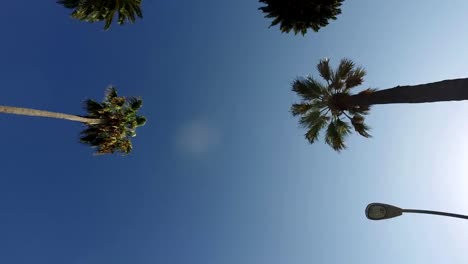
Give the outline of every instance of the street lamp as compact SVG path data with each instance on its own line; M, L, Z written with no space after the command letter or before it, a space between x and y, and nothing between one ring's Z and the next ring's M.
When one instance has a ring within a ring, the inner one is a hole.
M399 216L405 213L416 213L429 214L445 216L466 219L468 219L468 215L462 215L443 212L435 211L424 210L408 209L402 209L398 207L386 204L380 203L370 203L366 208L365 213L367 218L371 220L382 220L391 218Z

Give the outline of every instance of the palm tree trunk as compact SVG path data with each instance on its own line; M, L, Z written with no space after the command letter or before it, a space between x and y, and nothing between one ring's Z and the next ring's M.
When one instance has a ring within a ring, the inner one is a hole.
M54 112L40 110L25 108L16 107L8 106L0 106L0 113L14 114L17 115L33 116L53 118L62 119L79 122L91 125L96 124L101 124L103 121L100 119L96 119L83 117L75 115L66 114Z
M414 103L423 103L447 101L455 101L468 100L468 78L463 79L445 80L443 81L425 84L410 86L399 86L392 88L369 93L356 94L346 99L348 105L355 105L366 106L378 104Z

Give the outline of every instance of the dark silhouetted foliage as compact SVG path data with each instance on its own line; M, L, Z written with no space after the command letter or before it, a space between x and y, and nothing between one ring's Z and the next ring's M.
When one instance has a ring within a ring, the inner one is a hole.
M105 21L104 29L108 29L110 27L115 16L117 16L117 23L121 25L127 21L134 23L137 17L142 18L141 4L141 0L60 0L56 3L62 4L65 8L74 9L71 15L74 18L82 21L91 22Z
M287 33L292 30L295 34L300 33L304 35L309 28L316 32L322 27L324 27L329 24L329 20L331 19L335 20L337 15L341 14L341 10L340 8L344 0L259 0L267 5L259 8L259 9L265 13L265 17L274 19L269 27L279 24L280 26L280 30Z

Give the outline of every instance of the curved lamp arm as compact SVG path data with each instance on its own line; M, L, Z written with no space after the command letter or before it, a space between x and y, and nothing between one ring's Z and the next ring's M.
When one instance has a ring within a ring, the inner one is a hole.
M392 205L381 203L370 203L366 208L365 213L367 218L371 220L382 220L400 216L404 213L415 213L428 214L444 216L464 219L468 219L468 215L463 215L444 212L426 210L410 209L403 209Z
M405 213L416 213L429 214L445 216L450 217L465 219L468 219L468 216L466 215L455 214L451 213L435 211L426 210L410 209L402 209L402 212Z

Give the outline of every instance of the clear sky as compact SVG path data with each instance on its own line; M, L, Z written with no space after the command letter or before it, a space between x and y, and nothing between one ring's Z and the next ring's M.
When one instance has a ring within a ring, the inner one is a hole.
M315 66L320 58L329 57L334 65L343 57L351 58L368 70L364 87L388 88L398 85L425 83L453 78L468 77L468 1L462 0L448 1L345 1L341 15L318 33L309 33L305 37L280 33L277 27L268 29L269 21L256 9L261 5L255 0L158 1L144 0L143 4L144 18L134 25L114 26L107 33L102 30L103 24L88 24L68 19L69 11L51 1L6 1L0 19L0 56L1 104L81 114L81 101L87 98L101 99L106 86L113 83L122 95L141 96L145 100L142 112L149 120L134 139L134 152L129 156L93 156L91 149L76 142L81 125L73 122L16 116L1 116L0 233L0 263L73 264L154 264L201 264L420 263L467 263L468 221L433 216L407 215L386 221L374 222L365 219L364 210L369 202L384 202L407 208L431 209L468 214L468 141L466 137L468 104L463 102L416 105L374 106L368 120L374 138L365 139L357 135L349 137L347 150L338 155L322 142L310 146L303 137L304 132L289 112L290 104L299 100L290 89L291 82L296 76L316 75Z

